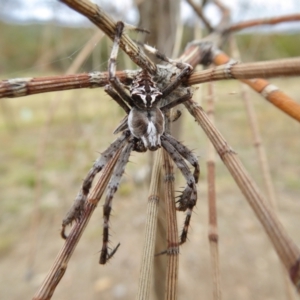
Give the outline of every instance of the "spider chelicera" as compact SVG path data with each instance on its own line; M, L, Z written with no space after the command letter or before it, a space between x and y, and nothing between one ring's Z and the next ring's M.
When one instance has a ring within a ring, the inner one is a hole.
M144 152L148 150L154 151L162 147L167 151L170 156L182 173L186 180L187 184L179 197L177 210L186 211L186 216L183 229L180 238L180 245L186 241L191 215L197 200L197 195L196 184L198 181L200 170L197 158L189 149L174 138L169 134L165 132L165 125L166 113L172 108L190 99L193 96L189 89L186 89L187 93L165 105L162 105L162 100L172 93L192 71L192 67L188 64L174 61L167 57L148 45L143 45L146 50L161 59L176 66L181 71L176 77L164 90L160 91L150 74L145 70L140 70L130 87L130 96L123 85L115 75L116 67L116 60L119 48L120 41L124 28L124 22L117 22L114 42L108 65L109 79L109 84L105 87L105 91L123 108L127 115L116 129L114 133L122 133L102 154L96 161L84 180L81 188L77 196L71 209L63 220L61 233L63 238L66 238L65 227L74 221L80 218L84 209L84 205L90 190L94 178L103 168L119 149L123 149L116 164L108 186L106 198L103 208L104 223L103 234L103 243L100 258L100 264L105 264L113 255L119 246L119 243L110 253L108 248L109 236L109 221L111 210L113 197L118 188L122 176L130 155L132 151ZM194 168L194 173L192 174L185 160L189 162Z

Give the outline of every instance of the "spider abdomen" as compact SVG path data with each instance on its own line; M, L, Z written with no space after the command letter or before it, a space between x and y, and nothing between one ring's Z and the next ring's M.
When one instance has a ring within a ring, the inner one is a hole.
M145 147L146 148L152 151L154 151L161 147L160 137L164 132L164 116L160 109L154 106L152 109L143 110L135 107L131 109L128 118L128 126L133 136L137 138L141 139Z

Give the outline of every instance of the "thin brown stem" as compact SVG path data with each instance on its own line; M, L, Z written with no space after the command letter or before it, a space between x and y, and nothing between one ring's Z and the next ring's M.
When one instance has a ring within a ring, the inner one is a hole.
M150 293L153 265L155 244L157 221L159 199L160 177L162 162L162 154L161 150L156 152L154 164L152 172L151 181L149 192L147 211L147 215L145 231L144 246L143 250L139 281L138 290L136 297L137 300L142 299L149 299Z
M248 63L238 63L237 61L231 60L225 64L220 66L201 71L194 72L187 80L188 84L191 85L207 82L213 81L233 79L248 79L260 77L263 78L267 78L285 76L296 76L300 75L300 57L295 57L297 58L292 58L276 60Z
M50 300L56 288L63 276L67 268L68 263L79 240L90 219L92 214L96 207L101 197L104 192L113 171L115 165L121 153L121 148L113 157L109 162L104 168L98 181L87 201L85 210L80 220L73 226L67 239L65 243L56 258L44 281L39 289L33 298L35 300Z
M275 190L271 176L269 165L265 149L263 144L258 122L256 114L253 103L249 97L249 93L245 84L240 84L241 93L241 97L244 103L249 122L249 126L250 126L253 138L253 144L256 150L257 150L257 154L260 164L266 189L267 195L267 199L272 207L275 209L276 207L276 203ZM230 40L231 51L232 51L234 57L239 60L241 59L239 50L236 43L236 42L233 36Z
M97 5L89 1L85 0L59 0L74 10L80 13L85 16L98 27L113 41L115 36L116 22L102 9ZM139 48L136 43L135 44L125 32L120 39L120 47L136 64L142 68L147 70L149 73L154 74L156 71L156 66Z
M213 282L213 300L220 300L222 295L221 286L220 274L219 253L218 243L219 237L217 219L217 214L215 182L215 151L213 146L210 141L208 147L207 170L208 196L209 227L209 232L208 236L209 240L211 261ZM207 112L208 116L214 125L214 88L213 83L209 83L208 88Z
M195 4L193 0L186 0L193 9L198 16L202 21L209 32L212 32L213 30L213 28L210 23L207 19L203 13L203 11L201 7Z
M179 249L178 232L177 223L175 202L174 191L174 177L173 164L167 152L164 149L163 153L165 174L165 198L166 208L167 230L167 242L168 240L167 253L168 259L167 266L165 300L173 300L177 299L178 274L179 256Z
M91 72L72 75L66 75L32 78L23 78L11 79L0 81L0 98L10 98L26 96L27 95L66 90L88 88L103 87L108 84L108 72ZM249 79L258 77L265 78L284 76L295 76L300 75L300 58L290 58L277 60L249 63L226 63L223 65L206 70L200 71L194 71L187 80L187 85L193 85L213 81L233 79ZM116 75L123 84L130 84L138 71L128 70L117 71Z
M45 153L47 146L49 135L49 131L53 118L58 107L61 102L56 98L58 98L57 94L53 94L52 100L49 107L46 121L41 131L41 137L39 143L35 165L35 178L36 178L34 203L34 207L31 218L31 227L30 229L31 235L30 252L28 264L28 268L30 269L33 267L34 263L35 254L37 246L38 228L39 228L38 224L40 220L40 204L42 185L42 181L41 171L44 165L46 156ZM81 50L76 57L66 72L66 74L77 72L81 65L87 57L91 52L95 43L101 39L103 35L101 32L97 31Z
M279 88L264 79L260 78L250 79L252 80L244 79L239 79L243 82L250 86L254 90L278 108L296 120L300 122L300 104L295 101L283 92L279 90ZM213 63L217 65L221 65L225 64L230 65L232 60L228 55L221 51L216 49L212 49ZM293 62L296 63L298 66L298 62ZM284 66L281 67L285 68Z
M240 83L241 93L241 97L243 100L248 118L250 127L252 132L253 140L253 144L257 153L258 158L264 182L267 195L266 199L267 199L271 208L277 213L277 205L275 189L271 175L269 164L267 156L260 132L259 126L256 114L253 103L249 97L249 91L245 84ZM287 299L291 300L294 299L292 287L291 283L288 279L284 266L281 263L280 265L286 291ZM230 42L231 50L234 58L240 59L240 53L235 40L234 37L231 37Z
M256 26L267 25L273 25L285 22L291 22L300 21L300 14L293 14L279 17L275 17L264 19L249 20L249 21L242 22L235 24L229 26L225 31L228 32L238 31L243 29L252 27Z
M67 90L79 89L84 88L90 88L103 87L108 84L108 72L91 72L89 73L83 73L71 75L63 75L53 76L34 78L21 78L9 79L0 81L0 98L12 98L25 96L35 94L58 91ZM124 84L130 84L137 73L137 71L117 71L116 75L120 80Z
M192 101L187 101L185 105L189 111L195 118L213 144L217 152L250 205L263 226L273 245L280 259L284 265L290 276L290 278L300 293L300 253L299 249L288 235L276 216L266 203L263 197L259 191L255 183L247 173L236 153L231 148L219 132L211 122L201 107L196 103Z

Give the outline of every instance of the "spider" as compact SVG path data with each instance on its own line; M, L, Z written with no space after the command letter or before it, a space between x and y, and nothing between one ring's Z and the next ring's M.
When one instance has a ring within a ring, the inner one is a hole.
M123 149L116 164L108 186L103 212L104 223L103 228L103 243L100 256L100 264L105 264L116 252L120 244L110 251L108 247L109 237L109 221L113 197L117 190L131 151L144 152L148 150L154 151L162 147L166 150L185 178L187 183L179 197L177 210L187 212L179 244L186 242L192 212L197 200L197 194L196 185L198 181L200 170L197 158L189 149L165 131L165 122L170 109L186 101L192 97L191 91L187 88L187 93L164 105L161 102L181 85L182 80L192 72L192 67L185 63L175 62L148 45L144 45L145 49L163 60L176 66L180 71L176 78L162 91L158 88L151 75L145 70L140 70L130 87L130 96L115 74L116 68L116 60L118 53L120 40L125 26L123 22L119 21L116 26L114 41L110 58L108 63L109 83L105 88L106 93L110 96L123 108L127 115L113 133L122 133L102 154L96 161L85 178L72 207L63 220L61 234L63 238L67 238L65 231L66 226L72 223L72 221L80 219L94 178L103 168L118 150ZM194 168L193 175L185 161L189 162Z

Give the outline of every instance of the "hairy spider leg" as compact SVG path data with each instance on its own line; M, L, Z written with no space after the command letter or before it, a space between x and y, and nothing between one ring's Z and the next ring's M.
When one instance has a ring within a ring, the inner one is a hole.
M195 179L195 183L197 184L199 179L200 173L200 168L197 157L195 155L192 151L183 144L181 143L172 136L169 134L165 133L164 135L165 137L172 146L179 152L181 156L185 159L194 167L194 171L193 175Z
M71 224L75 220L79 220L81 216L84 209L84 205L90 190L93 181L97 173L99 173L103 168L112 158L119 149L123 147L131 135L130 131L127 130L110 145L95 162L85 178L83 182L80 190L77 195L71 208L63 220L62 224L61 235L65 240L67 237L65 233L65 229L67 225Z
M120 40L123 32L124 27L124 23L120 21L116 23L116 31L111 54L109 60L108 65L109 81L112 86L123 100L124 101L129 104L130 107L134 106L134 104L131 98L126 92L123 88L122 84L115 74L116 72L116 61L119 49Z
M134 138L132 138L124 148L117 162L113 171L113 174L108 184L107 193L105 201L103 208L103 216L104 220L103 227L103 243L99 263L104 264L113 256L120 244L119 244L109 253L108 247L109 239L109 220L112 207L112 203L113 197L117 190L119 185L131 152L134 146Z
M178 144L182 146L180 142L175 146L171 143L166 135L161 135L161 142L163 147L168 153L185 178L187 183L187 185L183 192L182 191L180 202L184 203L184 209L180 209L181 207L177 209L186 211L186 217L184 223L183 229L180 238L180 245L186 242L189 226L193 209L197 201L197 197L196 180L194 176L191 172L188 166L180 154L176 147L179 147ZM199 167L194 168L199 170ZM194 159L188 158L194 161L195 156ZM197 177L197 170L196 172L196 179ZM179 150L182 151L182 149Z
M165 105L161 107L160 106L160 110L164 113L169 110L178 105L183 103L188 100L191 99L192 95L192 93L190 89L187 89L187 94L184 95Z
M190 75L193 70L193 68L190 64L173 60L169 58L158 50L157 49L146 44L142 44L143 48L150 53L156 56L157 58L169 63L175 66L182 71L175 77L175 78L162 92L162 97L166 97L172 92L182 83L183 79Z
M106 85L104 88L105 92L114 100L122 107L127 114L129 114L130 110L130 109L120 96L114 90L110 85Z
M123 22L126 30L130 30L138 32L146 33L148 34L151 32L148 30L143 28L137 27L133 25Z

